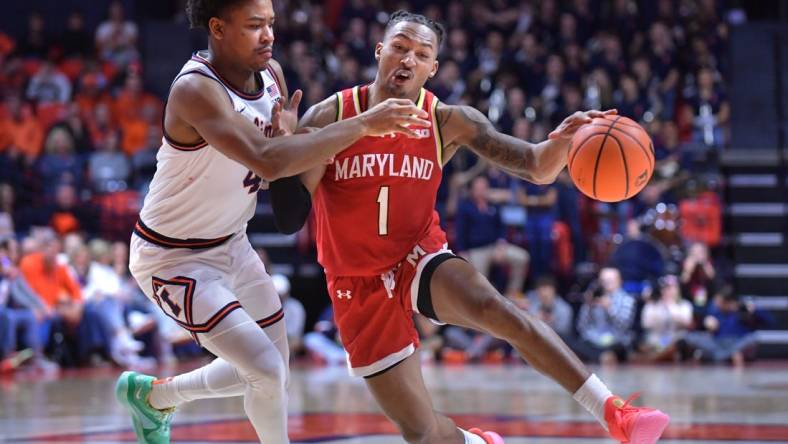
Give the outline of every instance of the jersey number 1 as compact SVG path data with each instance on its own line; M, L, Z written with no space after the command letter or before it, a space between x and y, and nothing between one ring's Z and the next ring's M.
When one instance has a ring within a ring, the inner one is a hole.
M379 235L384 236L388 234L388 229L387 225L388 221L388 213L389 191L389 186L381 186L377 200L379 207L379 216L378 220L379 230Z

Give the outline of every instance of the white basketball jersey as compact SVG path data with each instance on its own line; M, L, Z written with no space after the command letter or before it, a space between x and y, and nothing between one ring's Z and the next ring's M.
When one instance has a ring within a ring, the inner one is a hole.
M209 246L211 240L228 236L243 230L247 221L254 215L256 204L256 195L263 181L245 166L227 157L203 140L193 145L182 145L171 139L165 129L162 145L157 154L157 168L144 204L135 232L144 232L144 238L154 237L163 245L180 246L178 240L206 241L204 246ZM195 53L191 59L185 64L175 80L184 75L200 75L208 77L220 83L232 101L233 108L270 136L271 111L274 105L281 97L277 78L270 67L256 74L260 89L255 94L247 94L232 87L200 53ZM192 242L193 248L202 246L199 242Z

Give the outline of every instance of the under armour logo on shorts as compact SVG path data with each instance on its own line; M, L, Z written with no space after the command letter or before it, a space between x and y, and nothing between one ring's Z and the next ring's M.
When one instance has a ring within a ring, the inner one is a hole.
M342 290L336 290L337 298L338 299L342 299L343 297L347 299L351 299L352 298L351 293L351 291L349 290L343 292Z

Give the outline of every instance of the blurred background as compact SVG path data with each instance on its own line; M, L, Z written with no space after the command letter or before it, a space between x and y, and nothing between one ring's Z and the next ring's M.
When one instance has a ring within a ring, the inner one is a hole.
M619 113L640 122L652 136L658 162L651 183L635 198L615 204L599 203L578 193L565 171L553 185L537 186L509 176L462 151L446 167L437 205L453 250L469 258L509 298L549 323L585 361L593 363L689 362L740 366L757 359L788 358L788 217L788 25L788 1L640 0L492 1L276 1L275 57L283 66L289 90L304 90L301 112L336 91L373 80L376 69L373 52L391 12L406 8L443 23L448 32L438 74L426 85L445 103L478 107L502 131L527 141L540 142L562 119L576 110L617 108ZM157 162L163 105L172 79L193 51L207 47L205 32L187 29L183 1L10 1L0 21L0 370L101 366L148 368L205 353L143 296L127 271L128 241ZM311 223L293 237L276 233L267 194L263 191L248 235L272 273L283 301L294 359L317 365L344 365L316 255ZM489 337L455 327L438 327L419 318L424 361L517 363L511 348Z

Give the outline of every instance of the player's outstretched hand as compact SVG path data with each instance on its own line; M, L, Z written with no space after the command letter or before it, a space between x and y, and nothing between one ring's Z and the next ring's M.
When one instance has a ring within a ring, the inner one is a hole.
M591 122L593 118L603 117L607 115L613 115L617 114L617 109L610 109L612 110L600 111L596 110L582 111L578 111L569 116L561 122L558 127L549 134L548 138L552 140L559 139L570 140L577 130L583 125Z
M272 115L271 122L274 136L290 135L294 133L296 129L298 121L298 109L303 92L299 89L294 92L287 105L282 106L282 101L277 101L272 110Z
M419 128L427 128L432 125L428 119L428 113L414 104L411 100L405 99L395 99L391 98L384 101L363 113L359 116L362 120L366 129L367 135L374 136L382 136L393 133L399 133L414 138L420 138L424 137L424 133L416 130Z

